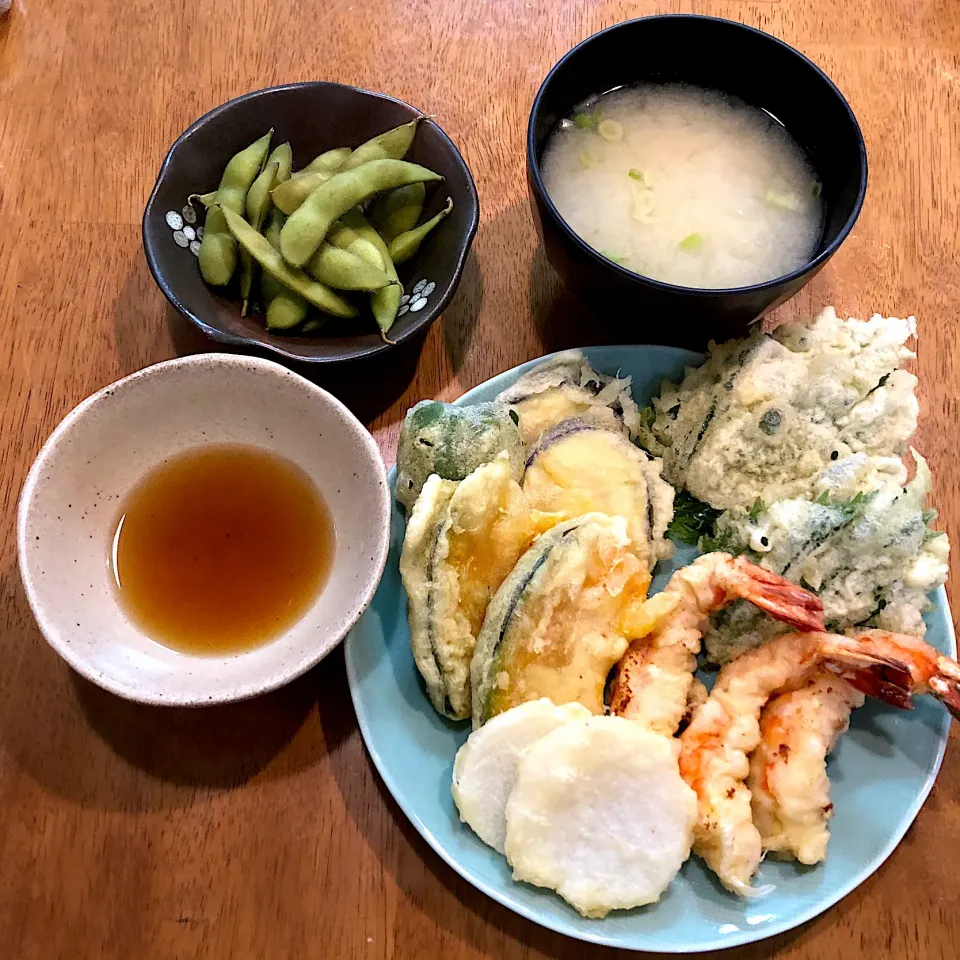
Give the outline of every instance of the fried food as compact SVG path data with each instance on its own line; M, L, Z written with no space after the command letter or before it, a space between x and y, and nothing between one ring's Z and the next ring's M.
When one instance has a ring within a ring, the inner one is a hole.
M635 555L624 518L592 513L560 524L539 538L504 580L489 606L476 645L470 672L473 692L473 722L475 730L492 717L526 701L546 697L558 704L577 701L595 714L604 712L604 688L609 670L620 658L628 644L619 631L620 604L633 593L644 597L649 577L646 567Z
M516 781L518 763L527 747L565 723L591 716L590 712L579 703L569 703L558 706L544 698L524 703L498 715L472 733L456 755L451 790L461 818L488 845L503 854L506 829L505 808Z
M763 855L762 837L753 820L750 791L745 781L749 772L748 756L761 742L760 714L774 694L804 686L818 669L825 668L865 694L900 708L910 708L912 696L930 693L942 702L954 716L960 716L960 666L917 638L878 631L865 631L846 636L814 632L787 634L749 652L721 669L707 701L697 709L681 737L680 772L699 798L694 851L704 859L726 888L745 897L764 892L750 885Z
M623 606L619 630L633 641L616 669L610 692L610 711L667 736L674 736L686 712L703 631L708 614L742 597L784 622L805 630L822 629L821 604L815 596L788 581L741 558L722 553L708 553L674 573L664 590L643 604Z
M586 417L596 423L622 432L631 437L636 437L640 425L639 412L631 392L631 379L599 374L579 351L566 351L537 365L499 395L496 401L507 406L518 416L520 431L526 444L534 445L545 432L565 420Z
M834 809L829 796L830 786L825 760L848 727L852 710L864 704L864 695L840 678L825 670L819 670L799 689L780 694L768 703L760 716L760 742L750 759L750 772L747 782L750 791L754 822L761 835L763 850L810 865L825 860L829 837L828 822Z
M826 628L838 633L856 626L876 627L894 632L922 635L925 631L922 613L931 606L929 593L947 580L949 544L946 534L931 529L935 513L926 508L932 479L925 460L914 451L916 476L907 484L904 477L892 477L878 490L835 502L824 496L815 501L801 499L783 500L757 510L730 510L719 519L715 536L704 542L704 546L745 554L762 567L815 590L823 603ZM704 641L710 660L721 664L785 631L783 626L748 604L737 603L713 617Z
M517 426L508 409L499 404L490 403L461 407L426 399L407 411L398 445L396 499L410 512L427 478L434 473L447 480L462 480L480 466L493 460L503 451L509 456L512 477L518 481L522 478L525 451Z
M650 458L618 431L583 418L564 420L543 434L528 454L522 485L531 505L541 510L559 513L565 520L591 512L626 517L629 531L639 557L645 555L648 568L651 572L658 559L672 555L673 545L664 537L673 513L673 489L660 476L660 463Z
M916 428L918 405L914 393L916 378L899 366L914 355L905 345L917 332L914 318L840 319L830 306L810 325L787 324L769 335L757 332L746 339L711 345L707 361L698 368L689 368L679 386L665 381L639 438L652 454L663 458L665 479L716 508L749 508L759 498L767 503L792 497L814 498L818 478L838 461L859 453L872 458L898 457Z
M516 879L555 890L586 917L604 917L610 910L637 907L658 900L689 855L696 812L696 798L677 772L677 743L617 717L597 716L567 723L537 741L520 756L516 784L507 803L505 851Z
M478 468L459 483L432 475L426 482L408 524L399 568L407 595L412 651L436 710L453 719L465 719L471 715L470 665L488 602L537 534L539 515L529 509L520 486L512 479L509 457L505 454Z

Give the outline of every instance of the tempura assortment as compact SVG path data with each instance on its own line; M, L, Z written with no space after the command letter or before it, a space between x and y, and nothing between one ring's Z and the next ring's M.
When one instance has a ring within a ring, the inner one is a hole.
M814 321L712 347L707 361L676 384L665 383L647 411L637 409L629 378L597 372L578 352L561 353L528 371L493 402L460 408L429 401L410 410L399 441L397 497L410 513L399 570L407 592L412 652L434 709L453 720L472 719L473 731L455 758L452 793L462 820L511 863L515 879L555 890L587 918L656 902L693 851L735 895L760 895L753 878L766 852L812 865L826 857L830 805L826 758L866 696L903 708L919 694L931 694L960 716L960 667L921 640L929 592L946 580L949 546L926 502L932 481L925 460L912 450L913 479L902 459L917 423L916 378L904 370L914 319L840 320L829 307ZM647 597L656 562L673 554L673 541L699 539L702 556L674 573L663 592ZM704 661L722 665L710 693L695 674Z

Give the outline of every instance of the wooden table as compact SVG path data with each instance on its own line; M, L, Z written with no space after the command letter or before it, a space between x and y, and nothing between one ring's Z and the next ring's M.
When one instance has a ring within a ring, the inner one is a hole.
M360 741L339 653L279 693L240 705L195 712L151 709L120 701L73 675L44 642L30 614L15 565L15 507L28 465L58 420L82 398L110 381L180 352L204 349L167 306L147 271L140 243L141 211L167 146L198 115L238 93L285 81L328 78L386 91L436 114L462 150L481 191L482 223L458 297L418 352L323 379L369 423L390 460L406 407L427 396L449 399L503 369L556 348L589 343L597 334L562 289L539 248L525 194L522 145L530 102L547 69L573 44L606 24L653 12L702 12L746 21L778 35L813 57L846 92L863 125L871 161L871 189L855 233L827 269L778 315L808 315L828 302L853 315L916 313L920 324L921 425L916 443L931 461L942 526L960 543L960 474L955 465L960 364L955 315L960 292L957 175L960 169L960 8L954 0L677 0L673 3L552 0L326 0L315 2L148 0L73 2L15 0L15 10L0 25L0 499L0 957L18 960L253 958L601 958L614 956L539 929L474 891L430 851L382 788ZM794 932L729 956L955 958L959 948L960 766L954 742L932 795L902 845L873 878L826 915Z

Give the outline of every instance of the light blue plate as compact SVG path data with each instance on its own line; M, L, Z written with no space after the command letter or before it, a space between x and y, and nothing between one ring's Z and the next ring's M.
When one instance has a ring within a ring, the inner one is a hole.
M416 828L443 859L474 886L524 917L571 937L626 949L683 953L703 951L757 941L792 928L821 913L867 879L895 849L929 793L941 763L949 727L948 713L929 697L920 698L913 713L904 713L872 703L855 712L851 728L829 761L835 815L827 862L813 869L768 859L761 868L757 884L775 884L775 891L759 899L741 900L723 890L695 856L691 858L658 904L593 920L583 918L552 892L513 882L508 864L461 823L450 793L453 758L469 731L469 725L450 723L436 714L427 699L410 653L405 594L397 570L404 529L404 515L394 506L388 564L374 601L346 640L346 665L353 700L366 745L387 787ZM664 377L677 379L685 364L698 361L699 355L673 348L650 346L588 348L584 351L597 370L633 376L634 395L642 407ZM955 656L956 644L944 589L940 588L928 618L927 640L941 650ZM524 364L475 388L456 401L461 405L491 400L533 364ZM683 550L653 581L656 592L675 568L693 559L693 549Z

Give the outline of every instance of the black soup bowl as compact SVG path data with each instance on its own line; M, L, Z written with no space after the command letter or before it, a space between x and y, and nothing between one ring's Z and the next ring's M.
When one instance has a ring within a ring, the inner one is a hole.
M212 340L260 353L269 353L296 361L328 363L371 356L393 348L382 340L372 317L365 311L355 320L332 320L315 336L266 331L262 315L242 317L236 282L222 290L209 287L202 280L195 254L196 232L203 224L203 214L187 204L189 195L216 190L225 165L234 154L274 128L272 145L290 141L297 170L323 151L338 147L355 147L378 134L423 115L418 109L393 97L332 82L306 82L258 90L225 103L194 122L169 149L144 212L142 228L145 253L153 278L172 305ZM389 334L398 344L418 337L442 313L457 289L479 219L478 198L473 178L455 144L433 120L423 121L405 158L434 170L445 178L435 187L428 187L423 220L442 210L448 197L453 200L453 211L428 236L415 256L397 269L408 298Z
M539 89L529 118L527 144L527 179L548 258L569 287L581 298L601 305L636 342L676 343L700 348L711 338L719 341L744 335L763 314L793 296L829 261L851 230L861 210L867 186L867 161L864 141L855 116L838 88L813 62L783 42L756 29L731 21L694 15L666 15L638 19L615 25L584 40L554 66ZM821 240L807 264L789 274L752 286L718 289L682 287L644 277L609 260L582 240L561 216L545 189L539 166L548 142L562 119L571 117L582 101L615 88L644 83L686 83L727 93L767 111L779 120L806 153L821 182L825 214Z

